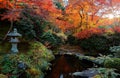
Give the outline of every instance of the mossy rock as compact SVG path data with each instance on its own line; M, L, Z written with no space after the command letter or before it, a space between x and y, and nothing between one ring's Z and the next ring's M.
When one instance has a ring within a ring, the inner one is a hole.
M30 47L29 52L33 52L34 54L34 55L38 56L38 55L42 57L40 58L43 58L47 60L48 61L52 60L53 58L54 60L54 56L51 50L49 50L41 43L36 41L34 42L30 42Z
M35 41L24 41L26 42L21 42L18 44L18 48L21 54L22 53L33 53L31 54L37 57L38 56L45 59L46 61L50 61L54 59L54 56L51 50L48 50L41 42Z
M0 78L8 78L6 75L0 74Z
M108 68L114 68L120 71L120 58L111 58L113 59L109 59L105 61L104 66Z

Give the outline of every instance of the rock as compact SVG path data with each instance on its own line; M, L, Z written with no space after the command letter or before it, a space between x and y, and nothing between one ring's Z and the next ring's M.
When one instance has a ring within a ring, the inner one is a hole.
M64 78L62 73L60 76L60 78Z
M91 78L99 73L98 72L97 70L92 70L88 69L90 70L85 70L81 72L75 72L71 74L76 77L76 76L84 78Z

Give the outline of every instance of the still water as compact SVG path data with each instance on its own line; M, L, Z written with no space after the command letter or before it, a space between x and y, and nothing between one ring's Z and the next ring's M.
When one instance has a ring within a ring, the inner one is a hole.
M75 56L73 55L56 55L56 59L51 62L52 63L52 67L50 68L53 68L49 71L47 71L47 74L45 78L75 78L73 77L72 76L70 73L82 71L87 69L88 68L92 67L93 65L91 62L80 60ZM82 78L84 77L79 77Z

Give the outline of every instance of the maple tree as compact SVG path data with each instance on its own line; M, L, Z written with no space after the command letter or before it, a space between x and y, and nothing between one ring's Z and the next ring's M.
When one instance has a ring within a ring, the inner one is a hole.
M0 0L0 8L11 9L9 8L13 7L13 5L10 0Z
M98 35L103 34L105 30L104 29L96 28L91 28L89 29L85 29L85 30L75 34L75 36L79 39L83 39L91 37L93 35Z
M11 25L7 33L8 33L12 30L13 26L13 21L17 21L20 16L20 11L19 7L20 8L18 3L17 5L17 0L0 0L0 9L4 9L6 11L2 13L1 12L0 16L2 16L2 18L0 20L8 19L11 23ZM7 36L7 34L6 34L3 40L5 40Z
M79 31L83 30L87 28L88 29L92 27L95 27L98 23L105 12L103 11L104 12L98 12L101 10L105 10L106 11L110 9L105 9L107 10L103 9L106 8L105 4L98 2L100 3L96 5L97 1L96 3L96 0L83 0L85 1L81 0L77 0L79 1L75 2L72 4L71 4L70 8L69 5L66 11L66 12L71 14L69 14L71 18L72 17L73 17L72 20L74 21L74 25L78 31ZM99 13L99 15L97 14Z
M40 16L40 17L44 19L49 20L53 18L50 14L50 13L54 14L57 10L56 9L53 5L52 0L0 0L0 5L1 3L0 8L1 9L5 9L6 11L4 13L0 14L0 16L2 16L1 20L7 19L11 22L11 26L8 32L8 34L11 30L13 26L13 22L15 21L19 21L20 20L22 16L21 15L22 10L23 11L26 6L33 10L32 14L35 15L35 14ZM6 38L5 36L4 40Z
M59 27L61 27L61 29L65 30L69 30L75 34L75 35L78 34L77 36L80 37L80 36L79 32L80 33L82 32L80 31L88 33L90 33L86 31L89 30L90 32L92 27L93 29L101 25L109 25L115 22L117 19L116 20L114 19L115 20L108 19L109 16L106 17L104 16L114 13L115 15L114 10L115 12L120 9L118 8L119 4L120 1L118 0L76 0L72 1L74 0L69 0L69 4L66 8L64 13L61 17L60 16L58 21L62 21L67 23L65 25L63 24ZM81 36L84 36L82 33ZM118 21L119 23L119 20Z
M35 12L44 18L46 18L46 19L50 17L51 16L47 17L51 11L51 13L57 12L56 11L56 9L53 5L52 0L1 0L0 4L1 2L1 4L0 8L4 8L9 9L6 11L10 11L6 13L8 14L3 14L3 18L1 19L11 19L9 20L14 19L15 20L19 17L16 17L20 15L19 14L18 12L21 12L22 8L23 10L25 5L29 6L29 7L34 9L34 11L37 11ZM15 17L12 17L13 16Z
M22 10L23 10L26 5L34 10L34 13L32 14L37 14L41 16L42 18L47 20L51 22L55 25L59 27L61 30L66 31L70 31L74 33L75 34L85 30L85 31L89 29L94 28L100 25L111 24L109 20L105 18L103 18L103 16L110 13L114 13L114 11L116 11L120 9L119 6L119 0L69 0L69 4L65 7L63 7L64 5L62 1L63 0L58 0L59 3L61 3L60 8L57 9L57 5L56 7L52 0L0 0L0 8L7 9L7 12L6 12L1 15L3 20L6 19L8 19L10 21L16 21L20 19L20 14ZM61 9L64 8L66 9Z

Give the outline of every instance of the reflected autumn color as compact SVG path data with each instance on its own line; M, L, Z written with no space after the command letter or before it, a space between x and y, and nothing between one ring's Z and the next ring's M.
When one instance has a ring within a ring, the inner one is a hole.
M50 78L60 78L60 74L65 74L66 72L66 74L72 71L73 70L72 66L70 66L64 56L61 56L56 62L53 66L53 69L50 75Z
M86 69L90 67L91 67L93 66L89 64L84 61L84 62L79 60L79 59L74 56L70 55L61 55L63 56L58 55L57 57L56 55L56 61L55 59L52 63L53 65L52 66L52 70L48 72L48 73L45 78L62 78L60 77L67 78L72 78L72 75L71 77L70 73L78 71L81 71Z

